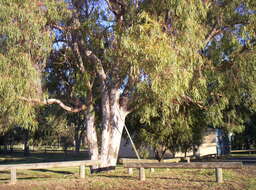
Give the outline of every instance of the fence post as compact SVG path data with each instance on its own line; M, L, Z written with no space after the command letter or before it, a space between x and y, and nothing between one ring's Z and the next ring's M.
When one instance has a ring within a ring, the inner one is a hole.
M144 168L140 168L139 171L140 181L144 181L145 179L145 169Z
M85 178L85 167L86 166L82 165L80 167L80 178Z
M133 168L128 168L128 173L129 175L133 175Z
M216 177L216 182L219 183L223 183L223 175L222 168L217 168L215 169Z
M154 168L150 168L150 172L153 173L154 173L155 169L154 171Z
M16 168L11 168L11 184L15 184L17 180L16 177Z

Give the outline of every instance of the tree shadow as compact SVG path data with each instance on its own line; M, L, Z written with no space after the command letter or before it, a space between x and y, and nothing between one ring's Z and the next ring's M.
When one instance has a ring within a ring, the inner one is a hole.
M38 179L39 177L18 177L17 180L27 180ZM5 181L5 183L10 183L10 178L1 178L0 181ZM40 178L46 178L48 177L43 177L41 175Z
M123 176L111 175L99 174L101 175L96 175L100 177L112 178L116 178L129 179L133 179L137 177L135 176Z
M0 161L0 165L5 164L24 164L29 163L48 162L54 162L65 161L84 160L89 159L89 154L87 150L83 151L79 151L81 152L77 154L75 151L71 150L68 151L68 154L66 154L62 151L55 152L53 151L49 151L46 153L42 151L32 151L31 150L30 155L26 156L25 157L23 151L18 151L18 150L11 153L4 153L0 152L0 155L5 159Z
M44 169L30 169L33 171L47 172L55 173L62 174L75 174L73 172L65 171L59 171Z
M0 171L0 174L9 174L11 172L7 171Z
M152 178L150 179L155 178L156 178L168 180L175 180L184 182L184 179L180 178L166 177L146 177L148 178ZM212 180L196 180L190 179L186 181L193 182L205 182L203 183L207 182L211 183L212 182L216 182Z

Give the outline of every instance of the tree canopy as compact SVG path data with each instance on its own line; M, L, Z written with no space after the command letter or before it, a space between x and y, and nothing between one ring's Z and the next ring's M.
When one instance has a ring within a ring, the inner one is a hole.
M1 22L0 35L0 88L0 99L1 103L0 114L0 125L2 130L9 125L14 124L21 125L25 127L31 125L35 125L35 111L31 104L26 104L19 98L24 97L42 97L43 93L41 87L41 73L46 57L52 49L52 43L54 39L53 34L49 27L50 22L55 22L64 16L64 12L56 10L66 10L64 3L56 1L45 1L45 5L40 6L39 1L33 0L23 0L25 1L13 0L8 1L2 0L0 2L0 18Z
M82 1L74 0L62 1L52 0L38 1L0 0L0 19L1 23L0 34L0 76L0 98L1 102L0 115L0 121L1 129L13 123L25 126L35 125L34 107L35 103L44 104L51 104L56 103L66 110L72 112L81 112L84 116L87 129L87 138L91 154L96 159L100 154L104 166L115 165L124 124L127 115L137 109L144 108L140 119L148 123L153 118L160 118L162 124L167 124L173 127L183 128L183 123L197 123L200 119L196 113L203 110L209 123L216 127L235 128L243 123L244 116L239 106L244 105L255 111L255 66L255 35L256 27L255 0L238 1L184 0L86 0ZM100 130L102 140L98 139Z

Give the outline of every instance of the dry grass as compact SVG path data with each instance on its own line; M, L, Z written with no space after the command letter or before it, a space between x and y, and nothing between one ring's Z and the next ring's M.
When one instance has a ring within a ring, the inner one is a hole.
M171 189L180 190L178 189L191 190L246 190L244 189L252 190L256 190L256 165L239 170L224 170L224 184L216 184L215 179L214 170L180 169L175 169L167 171L166 169L158 169L153 173L146 171L147 180L142 182L138 180L138 173L136 170L133 176L128 176L126 169L119 167L116 170L97 174L89 175L89 170L86 171L87 175L86 179L79 179L78 172L78 168L63 168L47 170L24 170L18 171L18 181L16 185L8 185L9 173L3 171L0 176L0 190L87 190L91 189L96 190L110 190L114 189L123 190L137 189L142 190L156 189L158 190Z
M10 175L9 171L0 171L0 190L151 190L163 190L167 189L176 190L238 190L256 190L256 164L241 170L223 170L224 174L224 184L219 184L215 182L215 173L213 169L200 170L196 169L172 169L168 171L165 169L156 169L154 173L150 173L149 170L146 170L146 181L142 182L138 180L138 171L135 170L134 175L130 177L127 173L127 170L120 166L115 169L117 170L90 175L88 167L86 170L86 179L79 179L79 171L78 167L74 167L34 170L18 170L17 174L18 182L14 185L9 184ZM85 152L79 155L71 154L65 155L62 153L51 153L47 154L35 152L28 157L24 157L21 153L17 153L10 155L0 155L0 163L3 164L29 163L34 162L60 161L69 160L80 160L86 158L86 154Z

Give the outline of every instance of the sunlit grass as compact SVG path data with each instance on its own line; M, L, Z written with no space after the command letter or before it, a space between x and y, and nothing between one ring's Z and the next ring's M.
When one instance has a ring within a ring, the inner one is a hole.
M134 174L131 176L127 174L127 170L119 165L115 170L107 172L92 174L89 173L89 168L86 168L86 179L79 179L79 167L71 167L35 170L18 170L17 174L18 182L16 187L22 186L26 187L27 184L32 184L36 186L45 187L45 189L54 190L56 189L49 187L49 183L52 186L60 186L65 188L63 189L78 189L86 187L86 189L104 189L108 190L113 189L155 189L159 190L164 189L204 189L208 190L219 189L227 190L234 189L248 189L253 190L256 184L255 177L244 175L247 171L241 172L234 170L223 170L224 182L222 185L215 182L215 174L214 169L169 169L171 170L163 169L155 169L155 172L151 173L149 169L146 170L146 181L142 182L138 180L139 172L134 169ZM1 172L0 179L0 187L7 187L4 184L8 183L10 176L9 172Z
M86 179L80 179L79 172L79 167L50 168L48 169L24 170L17 170L17 177L18 183L12 186L8 185L10 178L10 171L0 171L0 190L58 190L85 190L92 189L105 190L120 189L124 190L137 189L146 189L144 190L155 189L159 190L166 189L175 189L217 190L234 190L245 189L252 190L256 189L256 166L246 167L241 170L223 170L224 183L220 184L216 183L215 173L215 169L155 169L155 172L151 173L149 169L146 169L146 181L139 181L138 177L139 175L138 169L133 169L133 175L128 175L127 170L120 165L115 170L94 174L90 174L89 168L86 168ZM28 163L32 162L47 161L80 160L86 157L85 152L79 155L71 154L64 155L63 153L51 153L45 154L36 152L38 153L32 153L29 157L25 157L21 154L5 155L0 155L1 164Z

